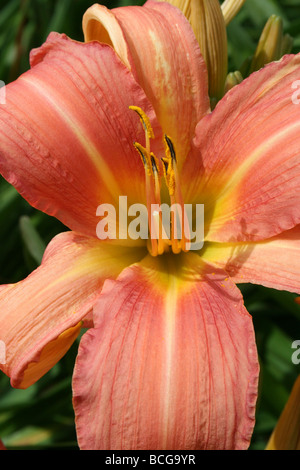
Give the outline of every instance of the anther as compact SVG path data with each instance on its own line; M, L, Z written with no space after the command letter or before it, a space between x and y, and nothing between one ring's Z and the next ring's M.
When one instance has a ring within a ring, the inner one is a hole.
M145 147L138 142L134 142L134 146L138 152L142 160L145 170L145 176L146 194L148 213L148 221L150 233L160 225L153 214L152 207L156 205L160 205L160 191L159 170L159 166L157 158L150 150L150 139L154 139L154 133L147 115L142 109L136 106L129 106L129 108L137 113L139 117L145 132ZM152 255L156 256L162 252L159 239L151 237L151 239L148 244L148 248Z
M176 180L174 170L176 166L176 154L174 146L170 138L166 135L164 135L165 149L165 157L161 158L163 165L164 170L164 174L170 197L174 196L175 192L176 184Z
M146 148L145 148L140 144L138 142L134 142L134 144L133 144L135 148L139 154L141 158L145 169L149 176L152 174L152 170L151 172L152 167L151 158Z
M154 133L148 117L144 111L140 108L136 106L129 106L129 110L130 109L136 112L139 116L144 129L146 133L148 133L149 138L155 139L154 138Z
M166 154L171 156L171 160L176 163L177 162L176 157L176 155L173 143L170 138L166 135L164 135L164 139L166 146Z
M163 164L164 174L169 193L171 204L178 204L181 209L181 216L178 220L178 213L174 214L172 224L172 235L171 239L172 249L173 253L179 253L181 250L188 251L187 240L184 229L188 230L188 223L186 215L181 191L177 166L177 161L175 148L171 139L168 135L164 135L165 151L165 156L161 159ZM181 240L177 240L177 221L181 220L179 223L181 226Z
M158 163L157 159L153 153L151 151L151 162L153 175L157 174L158 176L159 174L159 170Z

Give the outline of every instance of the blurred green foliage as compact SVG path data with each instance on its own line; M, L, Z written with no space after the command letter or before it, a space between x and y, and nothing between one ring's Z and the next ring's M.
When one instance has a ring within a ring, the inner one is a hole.
M294 381L300 371L300 365L294 365L291 360L292 351L291 344L296 339L300 339L300 307L295 304L293 294L248 285L241 286L246 306L253 317L261 366L260 394L257 409L257 421L250 449L264 449L269 436L287 400ZM41 380L27 390L12 389L6 376L0 374L0 437L10 449L55 449L60 448L77 449L71 393L71 379L77 348L76 342L66 356ZM94 2L86 0L0 0L0 79L8 84L29 68L29 51L43 43L50 31L63 32L75 39L82 40L81 19L84 12ZM25 277L39 264L44 248L55 234L66 229L57 220L35 210L27 204L11 186L1 178L0 186L0 283L15 282ZM253 54L265 22L274 13L283 17L284 33L289 33L294 39L293 53L300 51L300 0L249 0L228 28L229 54L229 71L239 70L245 60ZM130 4L142 4L143 2L116 0L103 2L110 8Z

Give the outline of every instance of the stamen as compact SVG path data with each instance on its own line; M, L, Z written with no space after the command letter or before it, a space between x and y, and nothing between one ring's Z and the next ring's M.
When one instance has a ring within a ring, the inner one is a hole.
M157 236L158 242L157 250L159 255L169 251L169 246L171 243L166 234L165 230L163 226L162 215L161 211L154 210L152 213L152 220L155 230ZM158 207L161 207L161 199L160 195L161 187L159 177L159 169L158 160L152 152L151 155L152 169L155 182L155 200Z
M164 165L164 174L166 181L170 197L173 196L175 192L176 182L175 183L174 167L176 164L176 155L174 146L170 138L166 135L164 135L165 149L165 157L161 158Z
M136 149L141 157L145 170L149 176L152 174L152 168L151 157L148 153L147 149L137 142L133 142L135 143L133 144Z
M142 159L143 164L146 169L147 164L146 153L145 149L138 143L136 142L134 142L134 146L138 152Z
M178 214L173 216L172 225L172 250L174 253L178 253L182 250L187 252L189 244L185 235L185 227L189 228L187 217L184 206L183 199L180 187L178 174L176 153L174 145L170 137L166 135L164 136L165 148L165 157L162 158L165 179L168 189L171 202L171 205L178 204L181 208L181 219L179 219L181 227L181 240L178 240L177 235L177 230Z
M172 157L171 158L173 162L174 160L176 164L177 163L175 150L174 147L174 146L170 138L166 135L165 134L164 138L166 146L166 153L168 158Z
M151 207L156 204L159 196L160 196L160 186L158 176L158 162L154 154L150 150L150 139L154 139L154 133L148 117L142 109L136 106L129 106L129 108L137 113L139 117L145 132L145 147L138 142L134 142L134 146L140 155L145 169L146 187L146 195L148 214L148 220L150 235L156 228L156 226L153 227L151 232L151 226L154 220ZM157 238L151 237L151 242L148 247L149 250L153 256L159 255L158 242Z
M159 171L157 158L155 156L151 151L151 162L153 175L158 174L159 176Z
M153 139L155 138L153 130L148 117L144 111L140 108L136 106L129 106L129 110L130 109L136 112L139 116L144 129L148 134L150 139L151 138Z
M148 244L149 251L154 256L165 253L171 245L173 253L179 253L186 250L186 239L183 230L187 222L183 201L180 189L175 147L170 137L166 135L164 136L165 150L165 156L161 158L163 170L170 198L171 206L177 204L178 207L175 212L171 211L171 228L170 239L167 237L162 218L162 211L156 208L161 208L161 196L160 169L159 162L154 154L150 150L150 139L155 137L148 117L141 108L134 106L128 107L137 113L143 126L145 133L145 147L138 142L134 142L134 146L139 154L145 169L146 194L148 213L148 222L151 239ZM180 238L177 237L178 227L180 230Z

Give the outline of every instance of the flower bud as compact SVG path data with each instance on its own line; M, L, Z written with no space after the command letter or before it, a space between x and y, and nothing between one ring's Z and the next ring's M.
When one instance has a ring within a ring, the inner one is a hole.
M225 0L222 4L221 6L226 26L227 26L236 15L245 2L247 0Z
M222 11L219 0L168 0L168 2L181 10L185 15L189 21L193 29L195 35L199 43L201 51L207 66L209 81L209 94L212 100L219 100L224 95L224 86L228 68L227 43L227 38L226 27Z
M279 60L281 58L281 54L283 39L283 23L281 18L273 14L268 20L264 28L262 33L256 50L251 64L250 73L260 69L265 65L273 61Z
M294 39L288 34L285 34L283 37L281 47L281 53L280 55L281 57L287 54L290 54L292 50L293 46Z
M239 70L228 74L225 83L225 93L226 93L235 86L243 81L243 77Z

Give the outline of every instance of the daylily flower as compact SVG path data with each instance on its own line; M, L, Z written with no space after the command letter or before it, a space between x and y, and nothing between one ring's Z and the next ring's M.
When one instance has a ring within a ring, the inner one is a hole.
M207 72L197 41L186 18L172 5L149 1L142 7L124 7L110 11L99 5L85 15L84 26L87 45L73 41L63 35L51 34L45 44L31 53L31 70L6 87L7 105L0 107L0 168L3 175L35 207L61 220L70 230L55 237L47 248L41 266L26 279L14 285L2 286L0 293L1 339L6 345L6 363L1 366L14 387L28 387L42 376L63 356L77 336L87 317L92 325L81 339L73 379L74 406L79 447L85 449L244 449L249 446L254 424L259 369L252 321L236 283L250 282L299 293L300 177L299 153L300 137L300 112L291 99L293 82L300 77L300 55L287 56L257 72L230 90L211 113L209 107ZM205 244L200 251L187 251L185 240L99 240L96 235L97 208L102 202L116 205L120 195L128 196L128 204L164 201L205 205Z

